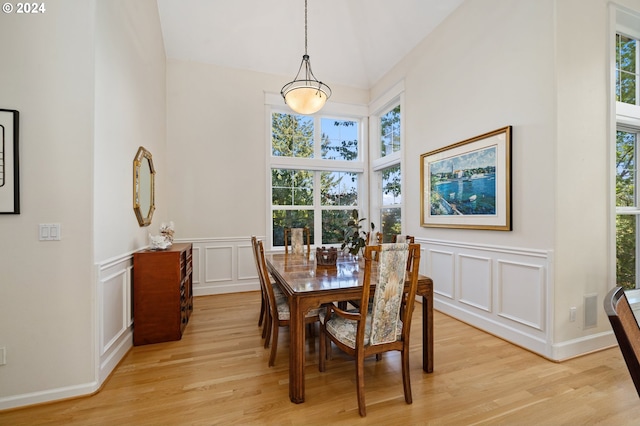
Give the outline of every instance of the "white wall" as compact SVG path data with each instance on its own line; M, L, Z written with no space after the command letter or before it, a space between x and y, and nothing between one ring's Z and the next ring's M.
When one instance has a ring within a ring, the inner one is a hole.
M161 223L168 220L167 184L170 180L166 159L166 61L156 2L152 0L136 1L98 1L96 18L95 69L95 123L94 220L96 295L95 314L97 381L100 385L131 347L133 313L131 309L132 261L131 253L148 245L148 233L157 234ZM133 159L141 145L151 152L155 171L155 210L149 227L140 227L133 212Z
M139 144L151 149L158 172L157 209L152 227L157 234L157 225L168 210L166 198L165 135L165 60L156 1L112 1L63 0L46 3L45 14L22 16L3 13L0 17L1 57L0 108L20 110L20 178L22 203L20 216L0 216L0 347L7 347L7 364L0 367L0 409L92 393L130 346L130 254L146 244L149 228L139 228L132 209L132 162ZM58 242L38 242L38 223L60 223L62 239Z
M166 63L157 7L155 0L135 1L98 1L95 55L96 100L95 105L95 221L94 226L96 251L95 256L96 261L102 261L126 252L134 251L147 244L149 232L158 235L158 227L162 221L168 221L167 183L170 181L166 163ZM132 210L133 188L132 162L139 146L143 146L151 152L156 173L156 209L150 227L140 227Z
M169 184L170 215L176 226L176 238L189 239L220 237L242 237L247 240L252 235L264 235L266 223L265 212L269 202L266 198L266 145L270 127L265 112L265 93L279 93L280 88L292 77L270 75L190 62L169 60L167 71L167 110L168 166L172 178ZM368 101L368 91L333 87L333 101L363 105Z
M0 367L0 408L11 406L13 397L30 394L33 401L49 399L48 393L72 394L94 380L93 313L93 142L94 64L93 52L95 1L66 0L46 3L46 14L25 16L3 13L0 17L0 55L2 62L0 69L0 108L20 110L20 177L21 211L19 215L1 215L0 221L0 346L6 347L7 364ZM38 242L38 223L60 223L62 240L55 242Z
M541 349L523 345L554 359L561 359L613 344L608 323L601 307L603 295L614 285L611 279L614 266L609 248L612 235L610 182L612 166L609 154L612 134L609 119L610 91L609 87L610 35L608 1L551 0L531 2L487 1L468 0L372 90L374 98L399 79L405 78L407 159L406 212L408 232L425 241L428 250L445 242L456 255L449 273L443 279L459 292L465 289L463 256L472 254L488 259L490 279L478 280L477 287L486 289L493 303L483 312L465 305L458 294L448 298L444 293L435 297L443 310L505 337L510 335L515 325L492 329L504 303L504 283L497 274L495 250L549 253L544 267L548 278L538 283L538 276L527 282L526 273L519 284L524 294L538 294L531 289L544 289L532 303L548 301L545 307L543 329L548 347ZM419 154L507 125L513 126L512 182L513 232L454 230L419 227ZM584 296L597 296L597 326L590 328L584 326ZM569 322L570 307L577 307L577 321ZM624 1L628 7L640 10L640 1ZM528 262L535 265L535 254Z

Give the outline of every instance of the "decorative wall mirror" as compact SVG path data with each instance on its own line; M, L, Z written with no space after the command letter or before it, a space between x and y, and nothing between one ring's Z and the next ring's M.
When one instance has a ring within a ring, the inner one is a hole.
M133 208L140 226L146 226L150 225L155 207L154 181L155 173L151 152L140 146L134 159L133 166Z

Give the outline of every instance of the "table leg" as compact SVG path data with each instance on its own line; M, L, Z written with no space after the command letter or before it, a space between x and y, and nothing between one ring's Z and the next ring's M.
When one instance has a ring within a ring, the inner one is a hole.
M296 403L304 403L304 377L305 355L305 310L301 305L301 299L296 297L291 297L290 302L290 342L289 371L289 393L291 402Z
M433 373L433 346L434 342L433 331L433 294L432 292L427 296L423 295L422 299L423 319L423 370L427 373Z

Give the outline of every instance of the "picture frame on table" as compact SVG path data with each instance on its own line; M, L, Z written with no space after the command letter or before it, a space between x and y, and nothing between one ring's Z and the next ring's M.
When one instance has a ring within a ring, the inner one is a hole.
M502 128L431 151L421 155L420 160L421 192L421 226L430 227L512 231L511 210L511 144L512 126L507 126Z
M16 110L0 109L0 214L20 214L19 182L19 112Z

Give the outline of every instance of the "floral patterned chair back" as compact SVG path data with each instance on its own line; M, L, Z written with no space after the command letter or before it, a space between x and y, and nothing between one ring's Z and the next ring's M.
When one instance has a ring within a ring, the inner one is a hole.
M307 249L307 253L311 252L310 251L310 241L309 228L285 228L284 233L285 252L288 253L289 251L289 234L291 239L291 246L292 254L299 255L305 254L305 239L306 241Z
M401 321L400 314L403 298L408 250L408 244L404 243L383 244L379 253L378 270L378 280L371 309L371 333L369 341L370 345L392 342L397 339L401 331Z

